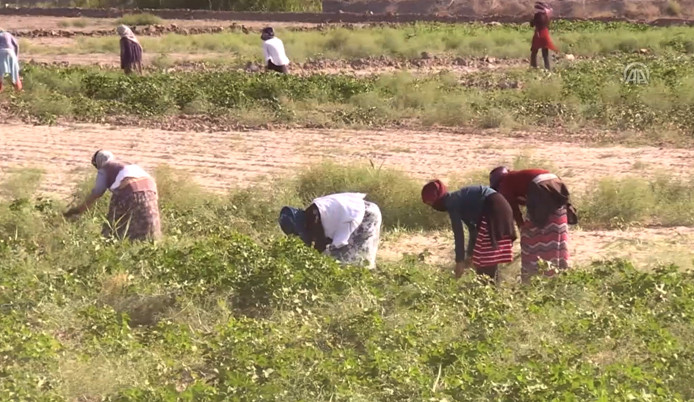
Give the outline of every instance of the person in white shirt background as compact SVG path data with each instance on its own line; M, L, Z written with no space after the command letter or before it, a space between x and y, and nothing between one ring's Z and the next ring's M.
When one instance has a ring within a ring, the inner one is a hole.
M274 31L272 27L267 27L262 30L261 37L263 41L263 48L264 58L266 62L266 70L276 71L277 72L287 74L288 72L288 66L290 62L286 54L283 42L279 38L275 37Z
M380 239L380 232L382 221L381 209L375 204L364 200L366 194L360 193L338 193L314 199L311 205L304 211L289 207L282 208L279 219L280 225L285 234L300 236L307 245L312 246L318 251L331 256L341 263L352 265L363 265L370 269L375 268L376 256Z

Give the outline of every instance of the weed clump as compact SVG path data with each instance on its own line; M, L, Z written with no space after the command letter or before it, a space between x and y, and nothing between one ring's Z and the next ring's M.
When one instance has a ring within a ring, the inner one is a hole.
M125 14L115 22L119 25L133 26L137 26L158 25L163 23L164 21L159 17L149 13L140 13L136 14Z

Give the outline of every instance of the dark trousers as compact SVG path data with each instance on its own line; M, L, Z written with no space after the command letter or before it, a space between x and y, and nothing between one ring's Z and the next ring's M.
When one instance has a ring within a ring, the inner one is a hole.
M274 64L270 61L268 60L266 68L266 70L273 71L284 74L288 74L289 73L287 65L279 66Z
M544 61L544 65L545 69L550 70L549 49L543 47L542 52L542 56ZM538 50L531 50L531 57L530 64L531 62L531 67L536 68L537 66L537 58Z

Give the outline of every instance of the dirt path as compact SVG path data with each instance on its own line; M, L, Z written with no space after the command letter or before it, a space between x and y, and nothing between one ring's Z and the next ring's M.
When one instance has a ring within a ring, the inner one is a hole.
M583 266L599 260L620 258L630 260L640 268L647 269L662 265L675 264L684 269L694 268L694 253L691 246L694 241L694 228L684 227L674 227L672 228L643 228L623 230L586 231L572 230L570 234L570 248L573 264ZM450 231L397 235L383 238L378 257L383 261L399 261L404 254L419 255L428 263L446 268L452 268L454 264L453 239ZM519 270L519 261L505 269L515 275ZM518 243L515 247L516 255L520 252Z
M322 160L369 163L401 169L423 180L433 177L454 178L473 172L487 171L499 163L510 164L519 156L547 162L556 167L571 187L579 191L588 183L605 176L644 175L666 169L673 174L690 175L694 169L690 162L694 156L694 150L648 147L607 146L603 147L580 146L566 142L534 142L535 133L520 132L503 133L493 130L466 133L410 131L398 130L376 131L299 129L277 131L219 132L171 132L162 130L81 124L57 126L34 126L17 123L1 125L0 148L0 170L23 165L48 168L47 179L42 190L53 193L66 193L72 185L67 176L75 169L88 167L91 154L98 148L108 148L127 159L150 168L165 163L189 171L203 185L211 189L222 191L236 185L259 180L269 174L289 173L306 164Z
M401 169L423 181L433 177L449 178L472 172L483 174L498 163L511 164L516 157L528 157L554 165L574 191L582 191L586 184L605 176L648 175L666 169L674 175L692 175L694 168L691 163L694 149L662 149L654 147L582 146L565 142L536 142L534 133L501 133L494 131L464 133L411 131L299 130L198 133L79 124L67 126L33 126L16 123L0 124L0 179L13 167L38 167L46 170L42 191L60 196L67 195L76 179L91 171L89 161L95 149L107 148L126 160L140 164L148 170L164 163L189 172L202 185L212 190L221 191L259 181L268 175L289 174L310 163L327 160L349 163L368 163ZM572 252L579 264L606 256L630 258L645 264L675 263L690 268L694 257L690 246L694 240L694 228L647 228L637 230L617 231L573 232ZM379 255L382 260L398 260L404 253L417 254L428 251L427 261L447 266L453 258L451 234L445 231L425 234L387 235Z

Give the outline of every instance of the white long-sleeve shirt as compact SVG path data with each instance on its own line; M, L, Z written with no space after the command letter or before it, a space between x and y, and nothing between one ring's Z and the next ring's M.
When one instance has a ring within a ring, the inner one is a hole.
M282 41L276 37L272 38L264 41L263 46L263 50L265 62L270 61L277 66L281 66L288 65L290 62L286 54L284 46Z
M352 234L362 223L365 213L365 194L361 193L340 193L317 198L312 203L318 207L325 236L332 239L332 246L338 248L345 246L349 243L349 239Z

